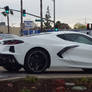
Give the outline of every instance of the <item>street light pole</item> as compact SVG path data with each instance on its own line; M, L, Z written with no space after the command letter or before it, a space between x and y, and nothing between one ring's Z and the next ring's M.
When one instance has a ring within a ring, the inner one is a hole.
M23 27L23 14L22 16L23 12L23 0L20 1L21 6L20 4L21 8L21 13L20 11L21 15L21 22L20 27L21 29L20 32L21 30L20 34L21 35L22 35Z
M43 15L42 8L43 8L42 4L42 0L40 0L40 11L41 23L41 33L43 29Z

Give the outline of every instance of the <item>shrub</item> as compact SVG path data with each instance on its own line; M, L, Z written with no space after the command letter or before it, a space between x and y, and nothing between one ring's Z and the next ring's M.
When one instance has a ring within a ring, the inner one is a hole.
M23 79L27 82L36 83L38 79L39 78L37 78L33 76L31 77L32 76L27 76Z

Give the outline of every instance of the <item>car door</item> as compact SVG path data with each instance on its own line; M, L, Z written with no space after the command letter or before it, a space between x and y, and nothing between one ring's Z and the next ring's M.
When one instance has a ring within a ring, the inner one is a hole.
M65 34L61 37L65 40L70 41L70 42L75 44L76 45L78 46L74 48L70 48L68 51L68 54L71 60L68 62L68 66L77 67L81 67L85 68L83 67L88 68L92 68L92 38L89 37L85 35L81 34L76 34L72 33L74 34Z

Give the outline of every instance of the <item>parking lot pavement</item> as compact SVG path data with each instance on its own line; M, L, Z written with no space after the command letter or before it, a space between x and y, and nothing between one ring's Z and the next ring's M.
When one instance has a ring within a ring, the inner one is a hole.
M0 67L0 81L5 80L9 80L19 78L23 78L27 76L34 76L38 78L76 78L87 77L91 77L92 79L92 74L90 73L83 72L81 69L67 69L69 68L64 69L64 68L60 70L54 69L49 69L45 72L41 74L30 74L26 73L23 69L20 71L16 73L11 73L5 70L4 68Z

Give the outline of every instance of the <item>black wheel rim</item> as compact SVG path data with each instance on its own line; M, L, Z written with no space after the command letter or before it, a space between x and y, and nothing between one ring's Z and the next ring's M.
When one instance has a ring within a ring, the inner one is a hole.
M46 67L46 59L47 59L45 54L43 52L39 51L33 51L35 52L31 53L28 59L28 64L29 66L28 67L34 72L42 72Z
M8 62L4 65L4 69L5 68L9 71L15 72L20 70L18 69L21 69L21 65L18 64L16 60L13 56L8 56L6 60L8 60L5 62Z

